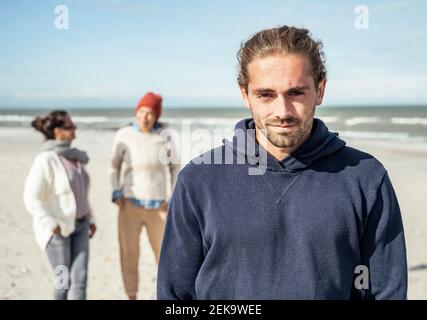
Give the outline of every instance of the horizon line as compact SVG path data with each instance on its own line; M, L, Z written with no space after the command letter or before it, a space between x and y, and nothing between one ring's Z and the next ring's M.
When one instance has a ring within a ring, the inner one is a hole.
M0 106L0 110L50 110L66 109L73 110L110 110L114 109L133 110L135 107L127 106L116 106L112 105L110 106L77 106L73 107L69 106L42 107L36 106L37 107L19 106ZM352 105L346 104L333 104L321 105L317 107L330 108L374 108L383 107L381 108L389 107L393 108L400 107L427 107L427 104L409 103L404 103L382 104L379 103L375 104L356 104ZM201 109L212 109L216 108L223 109L248 109L243 105L202 105L198 106L192 105L187 106L177 105L171 105L169 106L164 106L163 109L166 110Z

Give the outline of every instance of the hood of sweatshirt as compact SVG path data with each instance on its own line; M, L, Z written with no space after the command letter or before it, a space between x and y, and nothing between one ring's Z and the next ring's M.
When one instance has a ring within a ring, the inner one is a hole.
M258 165L263 154L267 157L265 162L267 167L266 169L270 171L297 172L305 169L311 166L314 161L332 154L338 151L344 147L346 143L338 137L338 133L330 132L324 122L317 118L314 118L312 132L309 138L295 151L280 161L276 159L271 155L261 146L257 142L255 136L255 124L252 118L240 120L235 126L232 141L223 138L225 148L231 149L235 156L244 156L249 164Z

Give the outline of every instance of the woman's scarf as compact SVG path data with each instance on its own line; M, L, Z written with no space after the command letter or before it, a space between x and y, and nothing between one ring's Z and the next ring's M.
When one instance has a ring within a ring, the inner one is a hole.
M87 153L76 148L71 148L71 141L61 141L49 139L42 145L41 151L53 151L69 160L75 160L80 162L83 164L87 164L89 160Z

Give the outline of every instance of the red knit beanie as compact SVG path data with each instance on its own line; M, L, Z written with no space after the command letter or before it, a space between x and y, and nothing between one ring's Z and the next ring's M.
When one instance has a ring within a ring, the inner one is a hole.
M147 107L151 109L155 115L156 119L156 121L158 120L161 114L162 108L162 97L159 95L155 94L151 92L148 92L141 98L135 110L135 114L142 107Z

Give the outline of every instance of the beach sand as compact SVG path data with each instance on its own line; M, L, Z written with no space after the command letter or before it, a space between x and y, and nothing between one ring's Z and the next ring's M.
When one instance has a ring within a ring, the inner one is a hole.
M30 166L43 141L41 135L28 128L0 128L0 183L1 187L0 200L0 299L52 299L52 272L46 256L35 243L31 222L31 216L26 212L22 200L23 185ZM347 140L349 145L370 153L379 159L388 170L399 200L403 217L407 244L409 272L408 299L427 299L427 152L427 146L423 144L408 144L388 143L377 141ZM117 209L110 201L111 192L109 177L110 151L114 132L89 130L79 130L74 145L86 150L91 158L87 168L92 180L90 198L92 207L97 219L98 232L91 241L88 289L88 299L125 299L120 270L117 234ZM139 299L155 299L156 265L154 257L144 231L141 242Z

